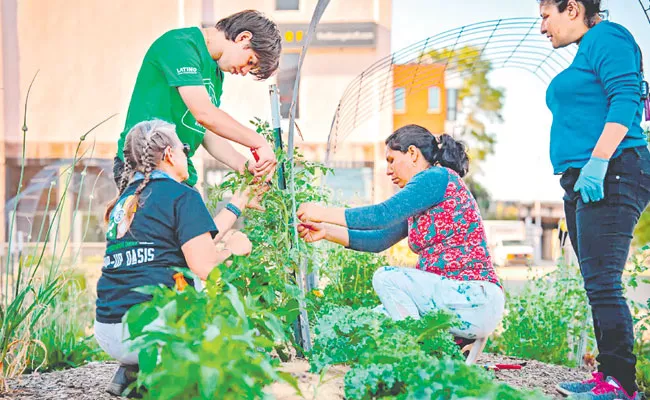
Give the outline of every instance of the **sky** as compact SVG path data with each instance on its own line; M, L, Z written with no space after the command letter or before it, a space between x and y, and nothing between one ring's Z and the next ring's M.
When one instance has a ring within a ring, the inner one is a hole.
M525 71L510 69L502 69L490 73L491 85L505 89L505 100L502 114L504 119L502 124L488 124L488 131L495 134L497 141L494 155L490 156L482 166L483 173L478 179L490 192L494 200L533 201L561 201L563 192L559 185L559 177L553 174L549 156L549 135L552 118L545 103L546 88L541 81ZM393 52L412 44L445 31L474 23L504 18L525 17L538 17L539 7L536 0L504 0L498 1L470 0L397 0L393 2L392 43ZM603 0L601 7L610 11L610 20L624 25L634 35L644 54L644 65L650 65L650 26L638 0ZM642 0L646 6L650 6L650 0Z

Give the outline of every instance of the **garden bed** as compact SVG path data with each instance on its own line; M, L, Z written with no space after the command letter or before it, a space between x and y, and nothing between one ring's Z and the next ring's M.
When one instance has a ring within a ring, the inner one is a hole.
M9 385L13 390L3 398L19 400L44 399L107 400L116 399L104 391L118 364L110 362L93 362L79 368L48 373L37 373L23 376L19 379L10 380ZM554 389L558 382L568 380L582 380L588 373L583 369L573 369L561 366L551 365L532 360L527 362L521 370L499 371L495 373L497 379L516 387L525 388L538 388L552 397L561 398ZM284 364L283 369L296 377L305 399L343 399L343 378L348 368L340 366L331 367L324 376L308 373L309 366L307 362L302 360L297 360ZM301 399L289 385L277 383L268 388L277 400ZM502 363L512 364L526 361L509 357L484 354L479 359L479 364Z

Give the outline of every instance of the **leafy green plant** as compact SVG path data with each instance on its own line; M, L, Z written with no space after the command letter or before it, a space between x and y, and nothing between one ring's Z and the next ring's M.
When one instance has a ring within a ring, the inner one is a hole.
M127 312L126 321L133 344L132 349L138 352L140 371L137 384L146 388L146 397L154 399L213 399L256 399L264 397L264 387L275 381L286 381L298 389L294 378L278 370L279 360L271 358L270 352L275 344L284 340L284 331L279 320L270 311L260 308L251 296L242 297L233 285L221 279L220 268L214 268L207 281L205 290L198 292L190 285L183 289L170 289L163 286L138 289L152 296L152 300L133 307Z
M339 246L329 246L320 265L319 270L321 277L328 283L323 290L312 291L309 295L311 310L318 315L338 306L349 306L353 308L376 306L381 303L372 286L373 275L378 268L389 264L385 257L377 254L353 251Z
M355 400L366 400L378 398L388 398L409 400L422 399L469 399L496 400L535 400L547 398L539 391L526 391L518 390L503 383L495 382L493 374L476 366L468 366L464 362L448 358L437 359L420 353L407 355L393 364L383 363L363 364L355 365L344 377L346 399Z
M637 357L637 381L641 391L645 393L646 397L650 397L650 298L644 303L629 301L635 329L635 341L634 352ZM637 289L639 282L650 284L650 279L641 277L650 269L649 265L650 261L650 244L647 244L634 253L631 258L632 264L632 269L625 285L625 290Z
M34 338L40 344L32 346L29 350L26 372L31 372L38 368L42 372L78 367L90 361L106 360L110 357L103 352L94 339L93 335L87 333L94 318L93 300L86 290L86 283L82 273L75 274L66 274L61 292L53 301L48 313L41 321L33 333Z
M493 375L475 366L466 366L458 346L454 343L449 330L455 323L451 316L442 312L429 314L418 320L408 319L401 321L395 321L370 309L362 308L341 307L332 309L320 318L316 326L314 348L310 361L312 371L317 372L332 364L348 364L352 366L344 378L346 399L369 399L389 397L398 399L457 398L474 397L484 399L528 399L539 398L539 393L532 394L521 392L502 384L493 383Z
M245 295L251 297L279 317L288 333L299 314L299 303L304 300L298 285L299 272L301 263L307 263L307 270L311 271L314 266L314 260L321 258L319 248L305 244L302 240L295 242L292 216L291 195L288 190L283 190L276 177L263 196L262 205L266 211L260 211L248 209L244 210L244 231L254 244L252 255L240 259L232 266L224 271L224 278ZM306 161L300 152L296 151L294 155L295 198L298 205L304 202L328 202L330 194L315 183L319 177L332 171L321 164ZM231 171L220 185L209 189L208 206L214 211L225 196L253 183L253 176L247 172L244 176ZM256 119L251 122L267 140L271 140L273 133L268 123ZM279 148L276 152L279 165L285 165L285 176L291 176L291 163L287 162L286 152ZM288 360L289 348L275 348L283 360ZM294 346L299 347L294 340Z
M518 357L571 366L576 366L587 348L593 348L595 343L591 322L591 314L588 301L583 286L583 280L576 266L561 265L554 271L530 280L522 291L514 295L507 294L506 308L502 323L502 330L491 337L488 343L487 351Z

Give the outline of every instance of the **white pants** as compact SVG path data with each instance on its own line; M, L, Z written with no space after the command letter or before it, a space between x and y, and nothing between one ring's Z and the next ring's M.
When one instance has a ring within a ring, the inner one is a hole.
M102 349L112 358L124 365L138 365L138 356L136 352L129 351L130 340L128 341L129 334L126 325L122 323L118 323L108 324L95 321L94 326L94 330L95 338Z
M128 330L126 324L122 323L102 323L95 320L94 327L95 338L101 348L111 357L124 365L138 365L138 356L136 352L129 351L130 343ZM158 318L148 325L149 329L154 329L162 326L162 320ZM194 285L197 291L201 291L204 287L203 281L196 279Z
M497 327L501 320L504 311L505 299L503 290L496 284L485 281L465 281L449 279L443 276L413 268L404 268L387 266L377 270L373 277L373 286L383 304L375 309L384 313L395 320L401 320L407 317L418 319L424 314L438 310L443 310L457 316L461 323L460 327L451 329L451 333L457 336L472 339L486 337Z

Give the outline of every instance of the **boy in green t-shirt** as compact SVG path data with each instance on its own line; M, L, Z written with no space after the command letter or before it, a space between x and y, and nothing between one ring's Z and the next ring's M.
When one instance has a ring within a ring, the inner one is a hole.
M242 76L250 73L260 80L268 79L278 68L281 49L281 37L277 25L258 11L245 10L220 20L215 27L205 28L192 27L170 30L154 41L145 56L136 81L129 107L125 125L118 142L118 152L114 162L114 177L118 182L124 167L123 147L126 135L135 124L145 120L160 119L175 124L177 133L182 143L189 145L188 167L190 175L186 182L190 187L197 183L197 173L190 159L202 144L211 155L231 168L243 173L246 167L257 176L272 176L276 163L272 146L260 135L241 124L219 108L225 72ZM248 159L234 149L229 140L255 150L259 159L255 164L247 164Z

